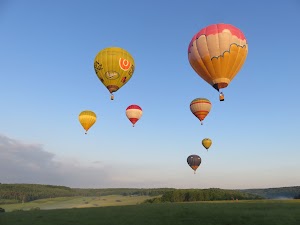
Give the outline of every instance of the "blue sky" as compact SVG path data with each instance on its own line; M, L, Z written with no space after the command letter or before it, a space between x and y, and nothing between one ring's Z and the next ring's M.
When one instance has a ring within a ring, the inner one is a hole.
M298 85L300 81L299 74L300 47L299 42L300 3L296 0L257 3L250 1L243 3L239 1L171 1L106 1L42 1L32 0L26 1L0 0L0 63L0 95L0 183L37 183L63 185L74 187L112 187L243 188L275 187L300 185L299 121L300 105ZM187 48L193 35L204 27L215 23L229 23L241 29L248 40L249 54L242 69L224 92L226 98L224 102L219 102L218 93L195 73L188 61ZM115 94L115 100L111 102L109 92L98 79L93 68L94 58L100 50L110 46L122 47L131 53L135 60L136 69L131 80ZM199 97L209 98L213 107L202 126L190 111L189 105L192 100ZM85 109L93 110L99 116L97 121L86 136L78 120L78 114ZM133 129L125 114L125 109L132 104L139 104L144 114ZM203 160L195 176L185 160L191 154L198 154ZM213 139L213 144L207 153L200 142L206 137Z

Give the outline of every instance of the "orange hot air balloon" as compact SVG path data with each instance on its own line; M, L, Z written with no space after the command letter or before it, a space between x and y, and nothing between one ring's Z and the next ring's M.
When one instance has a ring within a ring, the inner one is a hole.
M246 59L248 52L248 45L245 37L241 30L230 24L213 24L202 29L196 34L195 34L190 43L188 49L188 57L190 64L197 74L208 83L214 87L218 91L223 88L226 88L242 67ZM224 96L222 92L220 92L220 101L224 101Z
M126 111L126 115L129 120L130 120L133 125L134 128L135 123L141 118L143 111L142 113L142 108L140 106L136 105L131 105L127 107Z
M212 106L210 101L208 99L204 98L195 98L190 104L190 109L193 114L200 120L201 124L202 126L203 124L202 120L203 121L210 111Z

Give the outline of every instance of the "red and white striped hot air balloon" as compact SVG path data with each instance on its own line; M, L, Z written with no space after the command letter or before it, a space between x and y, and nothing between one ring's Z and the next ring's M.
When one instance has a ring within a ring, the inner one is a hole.
M195 98L190 104L190 109L193 114L201 121L201 125L204 123L202 122L208 114L210 112L211 108L211 103L208 99L204 98Z
M142 113L142 108L140 106L136 105L131 105L127 107L126 111L126 115L129 120L130 120L133 125L134 128L135 123L141 118L143 111Z

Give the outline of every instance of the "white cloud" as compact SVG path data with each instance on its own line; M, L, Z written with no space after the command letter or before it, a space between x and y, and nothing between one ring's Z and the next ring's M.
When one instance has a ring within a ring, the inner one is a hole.
M57 156L54 154L45 150L42 145L36 144L28 144L0 135L0 182L5 183L29 183L50 184L83 187L97 185L101 186L110 185L109 174L102 168L98 166L83 166L79 161L73 160L59 160ZM94 182L96 177L99 182Z
M27 144L0 134L0 183L32 183L43 184L62 185L72 187L101 188L116 187L114 188L127 187L136 187L140 188L153 187L153 188L170 186L164 176L161 176L161 171L146 165L132 165L129 163L93 161L87 162L74 158L63 158L45 150L42 144Z
M89 188L123 188L121 187L150 188L168 187L179 188L207 188L211 187L228 188L249 188L291 186L299 185L299 178L298 173L288 171L297 171L297 165L290 165L284 169L280 167L271 167L267 170L256 168L245 168L241 167L237 170L236 165L233 167L229 165L223 170L213 164L204 164L198 169L196 175L180 158L170 161L168 165L164 161L159 161L159 157L154 161L145 161L123 162L121 157L117 156L109 160L93 160L86 162L81 159L70 156L63 158L44 149L43 145L37 144L27 144L0 134L0 183L30 183L43 184L62 185L70 187Z

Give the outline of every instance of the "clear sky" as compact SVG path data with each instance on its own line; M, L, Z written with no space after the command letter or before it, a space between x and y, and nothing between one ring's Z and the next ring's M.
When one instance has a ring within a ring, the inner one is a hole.
M32 0L0 0L0 106L0 183L35 183L97 188L118 187L158 188L163 187L186 188L254 188L292 186L300 185L300 131L300 94L298 88L300 81L299 65L300 61L300 4L299 0L261 1L238 1L160 0L144 1L50 0L46 1ZM215 23L229 23L241 29L248 40L249 53L243 68L224 91L226 100L222 103L218 99L218 93L195 73L188 61L187 49L192 36L206 26ZM110 100L110 94L97 77L93 67L94 58L99 51L110 46L117 46L126 49L135 59L136 69L131 80L116 93L114 102ZM199 97L209 98L213 107L201 126L199 120L191 113L189 105L192 100ZM86 136L78 120L79 113L86 109L95 111L99 119ZM143 110L143 115L134 128L125 115L125 109L132 104L139 104ZM185 160L191 154L198 154L203 160L195 175ZM208 152L202 147L201 140L208 137L214 142Z

